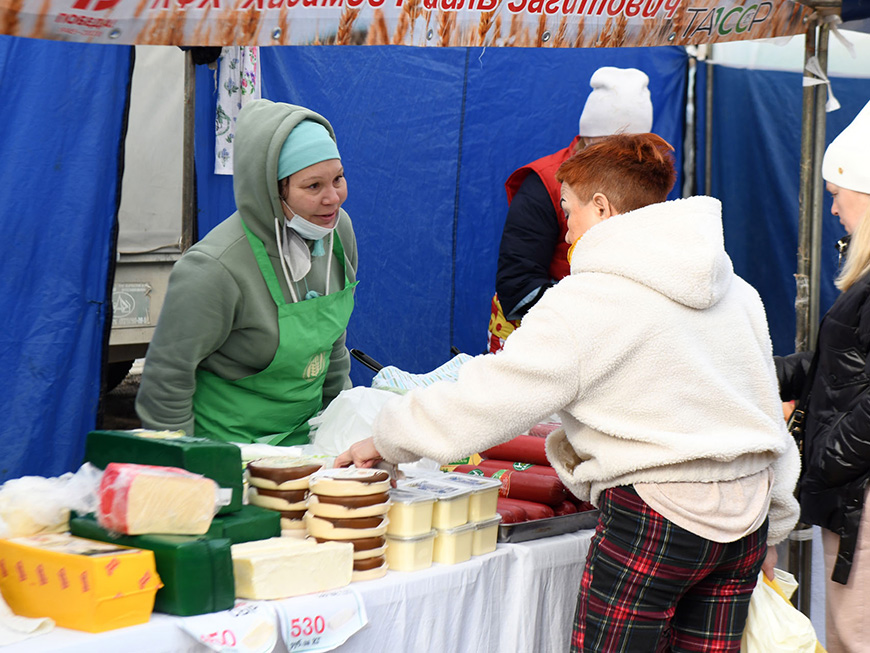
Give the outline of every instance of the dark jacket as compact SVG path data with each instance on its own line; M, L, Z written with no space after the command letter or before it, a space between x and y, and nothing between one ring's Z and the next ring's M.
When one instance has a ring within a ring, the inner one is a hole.
M821 322L816 350L817 354L816 370L811 371L812 351L775 359L782 400L800 399L809 383L809 396L806 402L806 421L803 448L803 473L798 487L802 522L822 526L840 535L840 546L831 579L845 585L852 564L866 489L870 474L870 335L870 274L866 274L838 298Z

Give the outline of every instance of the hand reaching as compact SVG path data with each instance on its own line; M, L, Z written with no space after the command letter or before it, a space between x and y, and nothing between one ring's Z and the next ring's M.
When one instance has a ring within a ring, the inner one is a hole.
M334 467L346 467L352 465L358 468L369 468L383 460L380 454L375 447L373 438L368 438L359 442L355 443L346 451L338 456L335 460Z

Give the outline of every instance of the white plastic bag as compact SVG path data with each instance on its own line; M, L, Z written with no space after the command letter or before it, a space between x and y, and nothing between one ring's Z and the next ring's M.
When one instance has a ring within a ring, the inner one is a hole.
M385 403L396 397L395 393L384 390L359 386L341 392L320 415L314 417L309 420L314 448L318 453L329 456L336 456L349 449L351 445L371 436L373 422Z
M63 532L68 530L70 510L82 513L92 512L96 509L101 470L86 462L75 474L70 472L58 477L27 476L9 480L0 487L0 538L21 537L50 533Z
M824 653L824 649L818 642L814 628L809 618L792 605L789 599L798 585L793 575L776 568L774 581L768 581L762 571L751 597L748 616L741 643L741 653Z

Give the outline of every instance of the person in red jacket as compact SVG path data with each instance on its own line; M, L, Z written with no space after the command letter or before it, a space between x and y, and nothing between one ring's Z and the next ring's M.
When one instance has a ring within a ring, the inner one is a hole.
M580 118L578 134L567 147L523 166L511 174L505 184L509 207L500 245L495 294L492 300L488 336L488 350L494 354L502 348L504 341L519 324L522 317L540 298L546 290L568 274L566 233L568 224L560 205L560 185L555 178L555 172L571 155L604 137L618 133L646 133L652 129L653 109L648 88L648 76L640 70L601 67L590 78L591 91Z

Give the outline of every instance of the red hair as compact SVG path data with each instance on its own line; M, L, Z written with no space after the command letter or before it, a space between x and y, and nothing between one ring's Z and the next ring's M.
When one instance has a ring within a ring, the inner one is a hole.
M566 183L583 203L590 201L595 193L603 193L618 212L625 213L648 205L665 201L676 180L676 172L672 153L674 148L662 138L654 134L621 134L610 136L578 152L565 161L556 172L556 179L561 183Z

